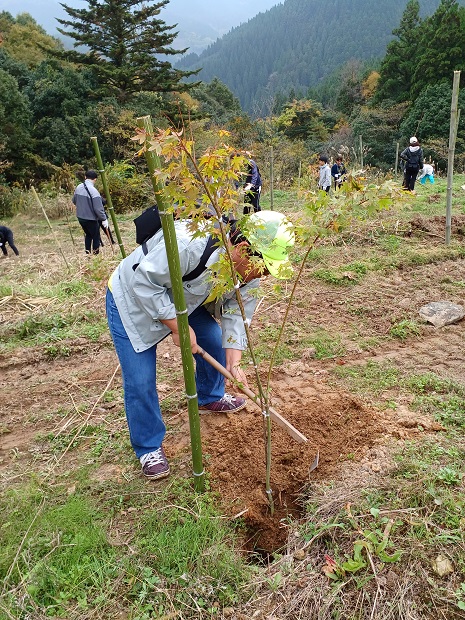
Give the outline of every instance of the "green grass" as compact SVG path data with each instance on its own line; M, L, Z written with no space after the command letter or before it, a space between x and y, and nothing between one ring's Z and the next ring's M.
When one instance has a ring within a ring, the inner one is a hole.
M108 591L118 574L115 550L107 543L104 525L104 515L86 498L78 496L51 498L40 486L32 484L18 488L4 494L2 498L2 512L4 518L0 533L2 550L0 565L1 582L10 590L9 603L18 614L31 613L38 604L49 616L66 616L68 607L86 609L90 603L98 600L102 592ZM18 583L23 594L21 602L12 593Z
M364 396L374 395L378 397L384 393L395 388L405 395L412 395L411 407L423 413L433 416L436 420L450 429L465 429L465 387L461 384L447 379L443 379L433 373L402 375L399 369L388 363L379 364L371 361L363 365L338 367L334 370L334 374L345 382L351 390Z
M4 341L1 350L9 350L20 344L24 346L31 346L43 344L47 345L45 349L46 354L50 357L69 356L69 348L62 344L62 340L82 337L94 342L98 340L100 336L108 331L106 320L94 311L78 310L65 314L41 312L5 326L0 330L0 334Z
M63 483L44 486L35 480L2 493L0 498L3 520L0 529L0 579L5 589L2 606L9 608L10 617L22 618L39 608L49 617L77 617L91 612L100 617L114 617L122 607L131 618L161 617L175 606L180 609L191 606L214 613L239 601L252 572L237 551L234 532L218 513L215 500L208 492L200 495L193 491L190 482L179 480L152 493L142 485L140 496L135 484L98 486L89 484L80 471L74 475L76 490L69 495L70 478ZM126 542L122 545L110 544L110 535L121 535ZM131 496L131 506L140 506L137 513L127 512L127 500ZM132 553L127 553L128 544Z
M396 338L403 341L413 336L417 336L421 335L422 331L420 324L416 321L411 319L404 319L396 323L390 328L389 333L390 336Z
M383 392L397 386L400 379L400 371L395 367L387 363L380 364L370 361L363 365L338 367L334 369L334 374L338 377L342 378L354 392L367 396L371 394L378 396Z
M368 266L361 262L354 262L349 264L340 266L336 268L324 268L318 269L313 272L314 277L328 284L341 285L357 284L368 271Z
M315 355L316 359L331 359L345 355L346 350L339 335L333 335L321 328L316 330L312 333L306 334L302 340L302 344L303 348L312 347L315 349Z

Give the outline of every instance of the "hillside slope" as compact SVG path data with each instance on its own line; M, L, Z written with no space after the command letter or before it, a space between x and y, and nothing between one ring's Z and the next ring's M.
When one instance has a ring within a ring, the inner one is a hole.
M388 43L392 38L392 30L398 26L408 0L386 0L383 5L378 5L369 0L307 0L286 0L283 4L278 5L237 27L210 46L201 55L191 54L182 58L176 66L183 69L202 69L198 77L207 82L216 77L223 81L240 100L243 107L250 112L258 111L278 91L288 92L292 88L305 91L310 86L314 86L343 63L351 59L367 60L381 58L384 54ZM421 15L433 14L439 4L439 0L421 0Z

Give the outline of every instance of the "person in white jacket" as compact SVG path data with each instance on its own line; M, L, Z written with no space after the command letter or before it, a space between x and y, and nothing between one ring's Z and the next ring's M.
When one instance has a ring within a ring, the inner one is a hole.
M169 465L162 446L165 430L156 388L157 344L170 334L175 344L179 347L179 336L163 230L159 230L146 243L146 247L137 248L119 264L109 281L106 299L107 320L122 371L126 415L133 449L142 466L142 472L147 478L156 479L169 475ZM175 226L187 313L189 318L191 349L196 361L196 375L197 395L200 411L214 413L232 413L240 410L246 405L243 398L225 393L224 377L197 354L198 346L205 350L230 371L237 380L247 385L246 375L240 365L242 352L247 346L246 331L233 286L219 300L205 303L212 290L215 267L226 248L216 246L200 273L198 268L209 239L192 231L187 221L177 220ZM294 243L294 232L291 224L283 214L275 211L261 211L247 216L254 227L247 232L247 237L230 223L229 248L236 272L242 284L239 288L247 320L251 322L257 301L257 290L260 276L268 273L280 279L286 278L292 270L288 256L289 249Z
M331 169L328 163L328 158L322 154L319 159L320 168L319 171L319 176L318 187L328 193L330 189L332 180L331 173Z
M76 216L84 232L85 250L87 254L98 254L101 243L100 232L100 224L106 229L108 229L108 220L105 212L102 198L99 192L94 186L96 180L98 176L96 170L88 170L85 174L85 181L77 186L72 200L76 208Z
M421 184L425 185L426 183L427 178L431 184L434 184L435 180L434 179L434 166L430 164L425 163L420 171L418 178L419 179Z

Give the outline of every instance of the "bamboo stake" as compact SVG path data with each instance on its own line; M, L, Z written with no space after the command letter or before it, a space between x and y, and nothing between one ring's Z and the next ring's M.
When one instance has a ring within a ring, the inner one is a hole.
M202 357L225 377L232 382L246 395L256 404L260 407L260 398L247 387L237 382L234 377L229 371L210 355L200 347L198 347L198 352ZM300 443L304 443L309 440L290 423L269 405L269 410L270 417L290 435Z
M453 173L455 146L458 124L457 120L458 116L458 99L459 93L460 71L454 71L453 82L453 88L451 104L450 131L449 138L448 159L447 182L446 207L446 219L445 242L447 246L450 243L451 231L452 197Z
M395 165L395 177L399 176L398 175L398 171L399 155L399 142L397 142L396 144L396 148Z
M66 258L56 235L50 223L49 219L36 191L34 187L31 187L31 190L34 196L44 215L48 225L54 237L58 247L65 262L68 272L70 271L70 267Z
M70 223L67 210L65 208L65 215L67 222L68 228L73 245L73 246L77 246L76 245L72 232Z
M114 210L105 172L98 144L97 137L90 137L93 145L98 167L98 172L100 173L108 207L120 249L123 258L127 257L126 256L119 229L118 224Z
M203 467L199 414L194 367L194 359L191 352L189 323L182 281L181 269L173 216L164 194L164 187L155 180L154 173L161 165L160 159L154 151L150 151L148 142L153 134L153 130L150 116L137 118L138 126L146 132L146 148L145 155L152 182L164 235L174 302L176 311L182 361L188 408L192 456L194 481L195 489L201 492L205 490L205 473Z
M270 149L270 210L273 210L274 204L274 157L273 146L271 146Z

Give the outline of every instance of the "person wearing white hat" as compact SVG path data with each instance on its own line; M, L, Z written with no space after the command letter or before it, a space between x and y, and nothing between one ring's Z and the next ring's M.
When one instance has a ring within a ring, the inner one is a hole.
M405 190L413 192L417 175L420 169L423 168L424 162L423 152L416 136L411 137L409 146L400 154L400 158L405 161L404 176L403 186Z

